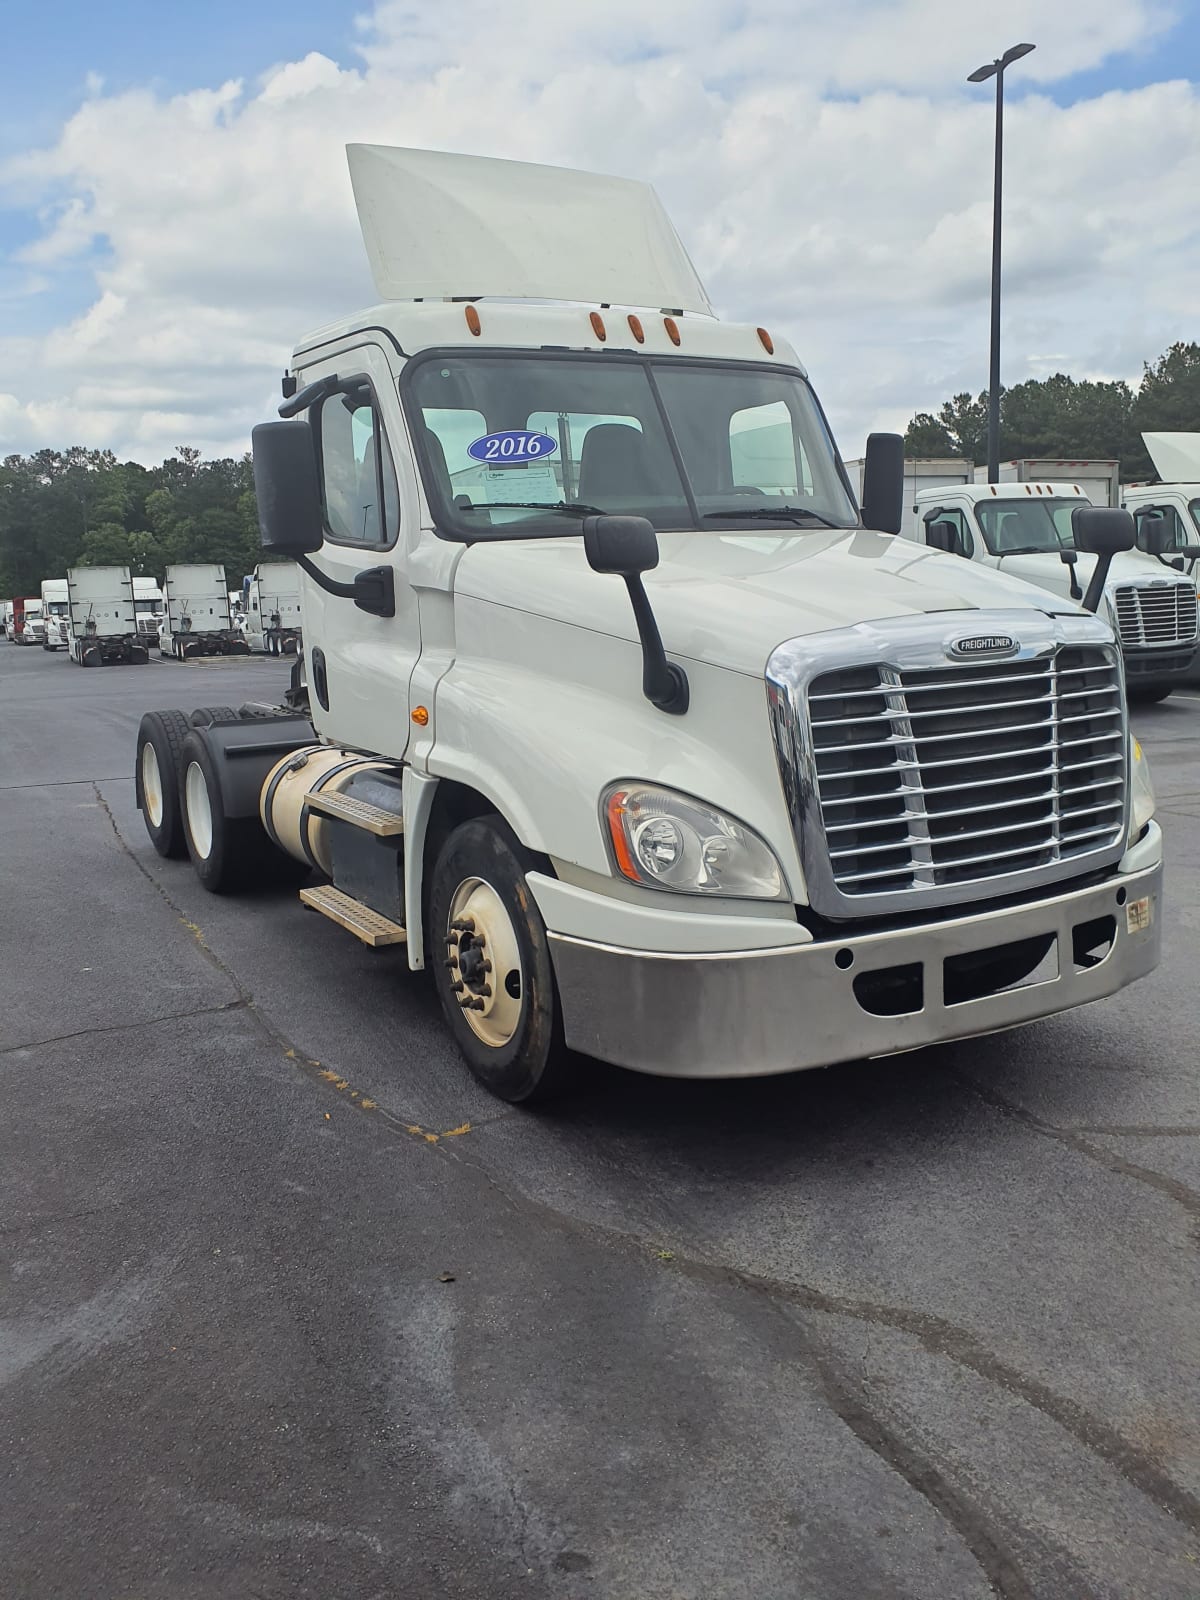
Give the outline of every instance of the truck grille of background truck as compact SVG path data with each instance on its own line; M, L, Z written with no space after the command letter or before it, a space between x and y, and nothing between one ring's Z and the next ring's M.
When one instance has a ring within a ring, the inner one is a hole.
M1194 641L1197 637L1198 610L1196 590L1190 582L1119 587L1115 593L1119 632L1122 646L1170 645Z
M1103 649L1064 646L1045 659L906 670L875 664L822 674L809 684L808 712L819 805L834 885L843 897L967 885L1059 864L1115 845L1125 826L1126 738L1118 668Z

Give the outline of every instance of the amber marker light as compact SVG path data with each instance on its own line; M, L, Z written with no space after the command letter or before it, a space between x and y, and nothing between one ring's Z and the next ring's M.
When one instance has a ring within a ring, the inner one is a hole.
M672 343L678 347L681 343L681 338L679 329L674 317L669 316L664 318L664 325L667 333Z
M475 305L466 305L465 310L465 318L468 328L472 335L479 336L481 332L481 325L479 315Z
M599 341L605 342L607 336L604 322L599 312L594 311L590 313L590 322L594 333Z
M756 331L759 340L765 350L769 355L774 353L774 345L770 334L766 329L759 327Z
M429 712L427 708L419 705L411 713L411 719L414 724L423 727L428 725L429 719Z
M642 344L645 340L645 336L643 326L639 318L635 314L630 314L627 319L629 327L637 343Z
M635 882L640 882L639 873L633 860L623 826L622 819L626 813L627 791L619 790L609 796L606 806L606 815L613 849L617 864L623 875Z

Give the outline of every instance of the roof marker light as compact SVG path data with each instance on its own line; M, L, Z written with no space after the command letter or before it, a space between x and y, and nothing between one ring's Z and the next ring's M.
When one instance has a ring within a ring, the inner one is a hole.
M628 323L631 331L635 339L639 344L644 343L645 337L643 326L639 318L633 314L629 314L628 319Z
M769 354L774 354L774 346L773 341L769 333L766 329L759 327L756 331L759 340L765 350Z
M604 322L599 312L594 311L590 313L590 320L593 331L599 341L605 342L607 336Z
M672 343L676 346L680 346L681 342L680 332L674 317L668 316L664 318L664 325L667 333Z
M465 308L465 318L468 328L472 335L479 336L481 332L481 325L479 315L475 306L468 304Z

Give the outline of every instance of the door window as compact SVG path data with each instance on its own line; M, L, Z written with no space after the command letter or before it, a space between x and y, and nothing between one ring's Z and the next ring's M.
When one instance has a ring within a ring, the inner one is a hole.
M399 532L399 495L393 459L371 391L365 383L348 394L332 396L321 405L320 424L322 489L327 535L336 542L375 545L391 544Z
M969 559L973 558L975 551L975 543L969 521L961 510L950 508L941 508L937 516L932 521L949 523L955 530L958 537L962 554Z

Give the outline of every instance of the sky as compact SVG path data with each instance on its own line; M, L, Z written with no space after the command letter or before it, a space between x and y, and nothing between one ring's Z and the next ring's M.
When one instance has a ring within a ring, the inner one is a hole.
M971 69L1024 39L1038 46L1006 78L1003 373L1006 384L1053 373L1131 380L1173 341L1200 339L1200 0L838 0L583 0L541 8L511 0L290 0L58 1L5 14L5 89L0 101L0 455L80 443L153 464L186 442L213 456L241 453L254 423L272 415L291 348L304 333L374 300L354 216L343 146L357 140L504 156L645 178L660 192L722 317L770 326L801 351L847 458L860 454L868 430L902 428L914 413L986 384L994 90L965 82Z

